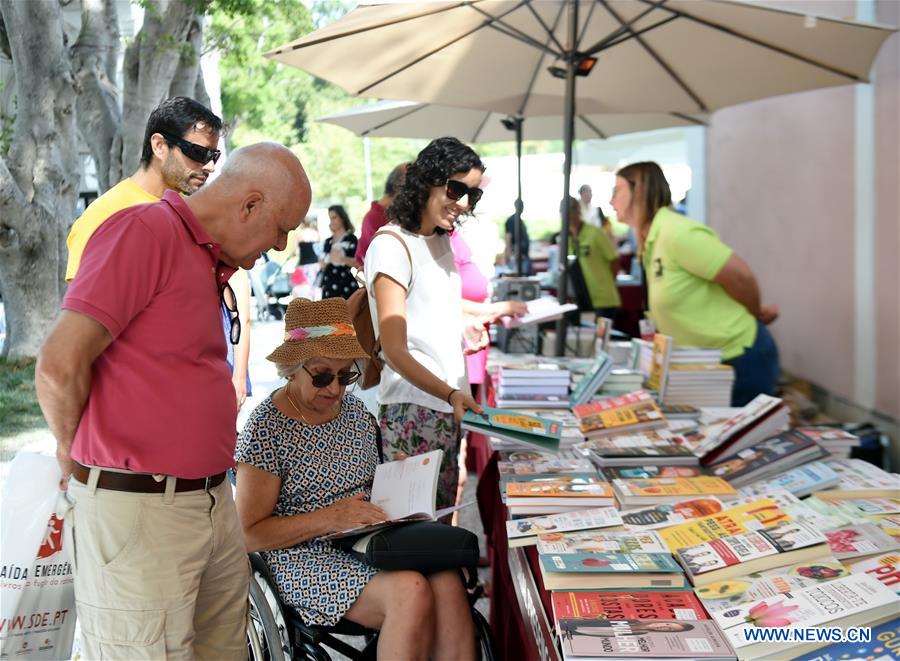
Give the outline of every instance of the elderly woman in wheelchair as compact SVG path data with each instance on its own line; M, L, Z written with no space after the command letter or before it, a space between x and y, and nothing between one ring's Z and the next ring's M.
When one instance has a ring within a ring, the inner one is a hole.
M379 457L377 424L357 397L346 397L346 388L361 376L353 360L367 357L356 338L344 299L332 298L316 302L300 299L292 301L286 313L284 342L268 357L288 383L255 408L239 437L236 453L237 467L236 504L249 551L262 551L283 600L295 608L307 624L333 626L343 619L380 631L377 646L379 659L467 659L475 657L474 629L467 593L457 571L445 571L426 576L412 571L378 571L320 537L329 533L384 520L384 512L367 500Z

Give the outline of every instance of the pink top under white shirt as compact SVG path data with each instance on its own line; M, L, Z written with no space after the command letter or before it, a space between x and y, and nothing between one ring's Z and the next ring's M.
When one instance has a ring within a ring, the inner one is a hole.
M459 232L455 231L450 234L450 241L454 256L455 265L461 279L462 289L462 297L466 300L482 303L487 299L489 291L488 286L489 282L472 258L472 251ZM467 369L470 384L481 384L485 381L487 357L488 351L485 349L474 354L467 356Z

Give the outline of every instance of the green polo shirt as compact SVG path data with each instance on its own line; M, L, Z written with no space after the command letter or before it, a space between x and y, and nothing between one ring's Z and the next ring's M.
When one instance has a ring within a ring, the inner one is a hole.
M659 332L671 336L676 345L722 349L723 360L740 356L756 339L757 321L742 304L731 298L721 286L712 281L733 253L711 228L681 215L668 208L662 208L654 218L645 244L643 263L648 280L649 312Z
M594 308L609 308L620 307L621 301L611 263L617 259L617 251L604 230L595 226L583 223L577 238L569 240L569 255L576 254Z

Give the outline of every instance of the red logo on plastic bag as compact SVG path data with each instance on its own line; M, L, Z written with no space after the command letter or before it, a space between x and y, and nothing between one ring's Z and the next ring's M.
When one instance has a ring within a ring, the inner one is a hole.
M62 549L62 539L63 521L57 518L55 513L50 515L42 544L37 553L37 558L47 558L58 552Z

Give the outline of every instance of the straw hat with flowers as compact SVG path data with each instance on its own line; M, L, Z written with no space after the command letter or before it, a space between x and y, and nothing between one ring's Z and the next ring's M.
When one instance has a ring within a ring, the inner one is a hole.
M350 316L346 300L342 298L328 298L317 302L302 298L291 301L285 315L285 330L283 343L266 358L273 362L283 364L296 364L303 363L312 358L320 357L342 359L367 358L368 356L359 344Z

